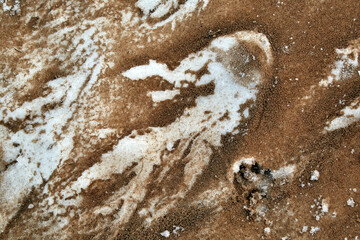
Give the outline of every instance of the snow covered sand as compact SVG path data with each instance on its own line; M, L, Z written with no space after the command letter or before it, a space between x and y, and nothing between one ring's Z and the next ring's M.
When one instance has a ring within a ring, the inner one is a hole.
M285 2L269 3L264 11L263 3L249 2L236 4L230 1L177 0L159 1L138 0L133 2L125 1L41 1L37 3L23 3L19 1L2 1L1 28L5 34L1 35L0 90L0 238L61 239L81 238L100 239L155 239L168 237L226 239L232 236L250 236L254 238L303 238L328 236L328 226L343 226L342 217L358 207L359 198L355 189L359 175L356 170L358 127L359 36L355 35L345 42L336 41L348 31L356 31L355 12L348 12L348 22L334 17L333 21L348 27L333 33L331 39L313 37L318 35L331 36L326 31L334 22L312 23L311 14L321 8L326 17L334 6L341 8L347 4L307 3L303 7ZM303 9L309 19L288 16L294 9ZM357 224L346 223L349 227L345 237L356 237ZM348 181L341 180L345 173L332 168L336 166L352 178ZM331 189L332 180L338 184ZM330 194L335 189L340 195Z

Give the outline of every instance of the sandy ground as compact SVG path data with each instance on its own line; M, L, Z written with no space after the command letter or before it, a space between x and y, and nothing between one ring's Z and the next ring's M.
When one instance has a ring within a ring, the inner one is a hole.
M360 2L356 0L299 1L171 0L44 1L0 0L0 239L355 239L360 238L360 68L359 63L360 41Z

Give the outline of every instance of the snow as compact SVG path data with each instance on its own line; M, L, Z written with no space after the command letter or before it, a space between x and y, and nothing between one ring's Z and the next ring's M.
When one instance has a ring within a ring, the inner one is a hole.
M164 230L166 231L160 233L160 235L166 238L170 237L170 232L168 230Z
M0 184L0 202L2 207L7 208L6 212L0 208L0 231L18 207L18 203L27 195L32 187L37 187L49 178L62 159L67 159L73 147L73 140L74 132L70 130L63 135L63 128L73 116L77 106L76 100L95 83L102 68L102 59L97 52L98 48L94 42L98 40L95 34L97 26L101 26L101 20L88 22L84 21L73 27L80 29L83 23L95 26L83 31L78 30L77 35L73 36L73 43L68 50L75 50L68 56L74 63L81 58L86 59L81 69L66 76L55 79L49 82L44 86L50 89L49 94L24 103L20 106L13 108L13 96L11 92L2 95L0 100L2 104L0 110L0 119L5 122L12 120L21 120L28 124L25 128L16 132L7 132L7 137L2 144L4 153L2 159L6 162L18 161L2 173ZM23 78L24 73L20 71L15 78L13 86L22 87L22 85L17 85L17 81L25 83L42 68L47 56L37 50L28 53L27 58L32 59L32 54L37 62L30 70L29 77ZM62 29L62 31L55 32L48 37L48 41L58 44L69 29ZM56 103L56 107L43 113L42 107ZM20 146L13 146L14 141ZM29 116L30 120L23 121Z
M150 133L139 135L132 133L134 138L124 137L114 149L101 157L101 161L85 171L80 177L61 192L61 200L50 197L43 201L49 205L56 204L67 206L80 200L73 196L89 186L94 179L106 179L110 173L121 173L135 161L140 162L139 167L135 168L136 176L133 184L120 189L118 194L124 199L124 205L119 213L121 223L144 197L146 192L141 192L153 166L160 163L159 152L164 149L172 150L174 142L181 136L180 144L185 145L193 141L195 151L191 151L189 164L184 169L185 186L190 189L196 178L207 165L212 151L209 145L220 146L222 136L234 130L244 118L249 117L249 108L239 114L240 106L256 99L257 86L262 80L260 75L256 75L251 86L241 86L237 83L234 75L216 58L220 51L228 51L237 41L250 41L260 46L266 54L268 65L272 64L272 56L270 44L265 35L247 31L235 33L231 36L218 38L220 43L215 41L203 50L190 55L173 71L169 70L166 64L151 60L145 65L132 68L121 74L131 80L146 81L146 77L159 76L174 84L174 89L170 90L149 92L148 95L155 103L173 99L186 86L182 81L193 82L199 87L213 81L215 86L213 95L197 97L195 108L185 109L184 115L180 116L169 126L152 128ZM44 86L52 89L49 94L18 106L12 111L0 111L0 119L4 121L21 120L31 117L26 128L15 133L8 133L9 139L4 142L4 161L9 162L15 159L19 162L10 167L2 177L0 185L1 202L17 202L33 187L43 183L64 160L68 159L73 147L74 128L69 127L67 133L63 135L63 127L73 118L77 108L77 100L91 91L104 67L102 53L97 46L97 36L103 23L95 21L86 23L82 22L70 27L65 27L49 36L47 40L57 46L63 46L65 36L71 36L71 45L65 50L65 54L59 54L59 60L75 63L80 62L81 67L68 75L51 81ZM179 3L175 0L163 1L159 0L139 0L136 4L143 12L151 17L162 17ZM197 10L205 8L208 2L204 0L188 0L169 18L149 28L161 26L171 21L183 20ZM34 55L34 68L30 68L29 79L45 66L41 58L47 58L38 50ZM196 71L203 67L207 62L209 73L198 79L188 71ZM105 138L114 131L105 127L94 132L100 139ZM65 16L46 23L51 28L67 21ZM43 114L41 108L47 105L61 102L60 106ZM138 22L135 16L122 12L124 22ZM170 205L163 204L163 208L153 214L154 218L165 213ZM48 211L57 214L64 213L64 209L47 206ZM216 120L225 114L225 110L229 110L229 118L221 123ZM100 214L112 212L110 206L95 210ZM11 216L0 215L0 229ZM20 85L27 82L22 72L16 78ZM181 198L186 194L186 190L177 192L172 199ZM174 164L171 159L166 159L167 169ZM160 234L165 237L169 237L171 233L167 230ZM203 116L205 110L211 110L211 115ZM0 0L4 8L8 7L5 0ZM175 226L174 234L183 229ZM13 141L21 145L17 148L12 145ZM67 59L67 52L71 52L71 58ZM154 207L159 199L153 199ZM11 102L13 98L8 98L5 102ZM201 136L195 135L201 131ZM141 175L139 169L144 169ZM18 8L14 5L11 10ZM29 208L35 207L30 203ZM19 156L20 149L23 155ZM114 159L120 160L114 163Z
M294 172L296 168L296 165L289 165L284 167L283 167L277 170L273 170L272 172L272 176L276 179L282 178L286 178L293 175Z
M176 83L175 87L180 87L181 85L178 79L190 81L195 81L195 77L190 74L183 71L182 71L185 66L180 66L176 69L173 71L169 70L166 64L159 63L155 60L150 60L148 65L143 65L134 67L122 73L122 75L132 80L142 80L148 78L146 77L155 76L159 76L165 79L170 83L174 84ZM195 63L198 61L194 61Z
M175 226L174 224L173 228L174 227L173 231L172 231L175 236L178 236L179 235L179 231L182 231L182 233L185 229L184 228L180 226Z
M9 11L11 16L18 14L20 14L21 10L20 4L20 0L15 0L13 5L11 6L12 5L7 5L9 1L7 0L0 0L0 4L4 5L3 6L3 11L5 12Z
M332 84L336 81L339 81L347 78L354 74L351 70L350 72L346 69L353 69L359 66L359 61L358 63L359 55L359 46L355 45L351 45L348 47L344 49L336 49L336 53L337 53L340 59L334 62L334 66L330 74L327 78L328 79L324 79L319 82L319 86L326 87L327 87ZM351 57L353 54L354 58Z
M218 207L218 203L224 201L230 197L231 191L228 186L227 182L222 181L215 187L213 187L205 190L200 194L198 194L198 197L194 200L192 204L195 206L199 206L199 205L203 206L207 208L211 208Z
M140 8L142 10L144 14L149 15L150 11L152 11L163 1L161 0L138 0L135 5L136 6Z
M308 226L304 225L301 231L301 233L303 233L307 232L308 228Z
M180 94L180 90L176 89L177 90L173 90L157 91L153 91L148 93L148 96L151 96L153 102L161 102L166 100L170 100L174 98L176 95Z
M354 202L353 198L351 198L347 200L347 205L351 207L354 207L355 205L355 200Z
M212 46L222 50L225 51L227 51L236 45L237 45L238 41L237 40L235 37L231 37L227 38L217 38L212 41Z
M177 8L178 6L178 1L176 0L167 0L166 2L159 5L156 9L151 15L152 18L160 18L167 14L172 8Z
M233 164L233 173L235 173L239 172L240 166L240 165L244 164L251 165L255 163L255 158L253 157L248 157L246 158L242 158L241 160L237 161Z
M255 100L258 91L257 86L262 80L259 75L253 78L254 83L247 86L240 85L236 76L225 67L221 59L217 57L221 50L211 44L207 47L190 55L181 61L177 68L170 70L167 65L151 59L148 64L133 67L121 73L123 77L133 81L145 81L154 76L160 77L174 85L173 89L169 89L162 91L155 91L148 93L155 102L166 101L179 92L181 88L187 88L186 83L194 83L197 87L213 82L215 87L213 94L205 96L200 96L195 99L195 106L184 110L184 113L167 126L161 127L152 127L149 133L139 134L135 131L129 136L122 138L112 150L101 157L101 161L84 171L79 178L61 192L62 198L55 199L59 205L74 204L81 199L75 197L81 190L87 188L95 179L107 179L110 174L115 173L120 174L135 162L142 163L132 169L138 174L133 178L131 183L113 194L115 198L125 200L118 216L119 224L127 222L137 207L138 203L142 201L146 194L146 186L154 165L165 164L159 176L160 181L175 163L178 158L174 157L163 159L160 154L165 149L172 150L175 142L179 140L180 149L192 142L192 147L188 157L189 161L184 168L184 175L183 188L171 196L171 201L159 204L162 194L149 199L149 205L138 211L148 225L155 219L167 213L169 209L191 189L197 178L209 163L212 150L211 146L221 146L221 139L224 134L231 133L248 114L243 114L239 111L242 105L251 100ZM253 33L248 33L252 36L247 39L262 47L264 42L256 42L260 39L264 40L262 34L257 35ZM208 73L199 78L189 72L198 70L205 66L207 67ZM246 33L236 33L222 38L233 38L244 37ZM222 121L217 120L227 113L229 117ZM273 57L270 51L268 58ZM182 154L175 151L171 154ZM203 113L210 110L210 114ZM73 199L68 201L66 198Z
M164 20L160 21L153 25L150 25L146 23L143 24L142 27L150 30L158 28L170 23L171 23L171 29L173 30L178 22L182 21L191 16L198 10L198 12L206 8L208 4L209 0L188 0L184 3L180 5L177 0L138 0L135 5L140 8L144 15L142 19L145 20L149 17L151 18L158 19L164 16L169 13L172 8L177 10L171 15Z
M360 108L359 104L360 102L360 98L357 98L348 106L341 110L341 112L342 116L340 116L332 120L324 129L326 131L330 132L338 129L347 127L353 123L359 121L360 119Z
M311 181L315 181L319 180L319 175L320 177L319 171L315 170L312 172L312 174L310 178Z
M316 227L311 226L310 233L311 235L315 235L317 231L318 232L320 229L320 227L314 226Z
M170 142L166 143L166 148L168 151L172 151L174 146L174 143L173 142Z
M324 199L323 198L321 208L323 213L327 213L329 210L329 206L326 200Z

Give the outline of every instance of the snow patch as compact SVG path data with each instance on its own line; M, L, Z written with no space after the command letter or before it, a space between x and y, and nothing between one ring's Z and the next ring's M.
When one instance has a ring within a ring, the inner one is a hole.
M153 91L148 93L148 96L151 96L153 102L159 102L167 100L169 100L173 99L176 95L180 94L180 90L176 89L177 90L173 90L157 91Z
M160 235L166 238L170 237L170 232L168 230L164 230L166 231L160 233Z
M329 209L329 205L326 200L327 199L323 199L322 202L321 208L323 213L328 213Z
M315 181L319 180L320 173L318 172L320 171L314 170L312 173L311 177L310 178L311 181Z
M315 226L311 226L310 233L311 235L315 235L317 231L318 232L320 229L320 227Z
M144 14L149 15L150 11L156 10L154 9L163 1L161 0L138 0L135 5L137 7L141 9Z
M308 229L308 226L304 225L302 228L301 233L306 233Z
M353 198L351 198L347 200L347 205L351 207L354 207L355 205L355 200L354 202Z
M250 157L246 158L242 158L241 160L237 161L233 164L233 173L235 173L239 172L240 167L242 164L253 165L255 162L255 158L253 157Z
M325 79L324 79L319 82L319 86L326 87L330 85L336 81L339 81L350 77L355 73L354 69L359 66L359 54L360 48L359 39L353 42L355 43L353 44L348 47L344 49L336 49L336 53L338 54L339 60L335 61L334 66L334 67L331 71L330 75Z
M338 117L327 123L327 125L324 129L325 131L330 132L338 129L347 127L353 123L356 122L360 120L360 98L358 98L354 101L348 106L341 110L341 112L342 116Z
M18 15L21 13L20 0L15 0L13 5L8 5L9 0L0 0L0 4L2 4L3 10L5 12L9 12L11 16Z
M296 165L289 165L284 167L283 167L277 170L273 170L272 172L272 176L276 179L283 178L285 178L293 176L293 174L296 168Z

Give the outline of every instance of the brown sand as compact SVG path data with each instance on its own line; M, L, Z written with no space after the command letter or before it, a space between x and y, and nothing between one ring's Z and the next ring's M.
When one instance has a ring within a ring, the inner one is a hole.
M161 102L155 108L146 92L171 89L173 85L156 77L142 81L121 80L119 73L132 67L149 63L150 58L166 64L173 70L187 56L206 47L212 39L239 31L248 30L264 33L270 40L274 56L273 68L266 73L267 81L261 87L249 117L238 126L240 133L223 135L221 147L211 147L213 151L210 161L192 188L169 212L152 223L149 227L145 227L138 211L149 204L147 200L160 195L163 189L170 195L182 188L181 184L184 180L184 170L192 142L188 146L174 145L181 157L162 180L158 180L163 165L154 166L145 197L124 226L112 228L111 223L116 217L102 215L85 222L76 215L70 218L71 226L65 228L66 236L73 239L165 239L159 234L167 229L171 232L175 225L186 229L177 235L172 234L169 238L188 239L280 239L284 237L292 239L353 239L360 234L360 146L360 124L356 122L345 128L323 134L327 122L340 115L344 105L339 104L340 98L348 105L360 96L360 76L355 74L344 82L324 88L310 88L329 75L336 57L335 49L347 48L352 41L360 38L360 2L355 0L331 1L238 1L209 1L208 6L198 14L183 20L172 32L168 24L147 34L153 36L166 35L162 41L147 42L146 36L140 39L145 48L134 48L131 35L124 37L112 46L114 65L101 74L101 79L108 79L93 88L99 97L83 108L89 110L84 119L96 119L102 127L117 129L114 134L92 145L91 138L81 134L74 136L73 156L81 155L76 161L69 157L40 187L35 187L24 199L21 206L0 234L0 239L39 239L45 237L56 239L59 233L53 233L49 226L40 223L49 219L55 223L57 218L43 210L34 215L37 207L28 209L30 203L36 206L50 194L54 194L80 177L83 172L101 161L101 155L111 151L121 138L128 136L136 129L140 135L152 131L150 127L165 127L172 123L188 109L196 105L195 99L213 94L215 87L213 83L200 87L194 85L182 90L175 100ZM21 14L12 16L5 12L1 13L0 40L1 48L16 49L11 56L1 56L0 70L6 64L13 69L7 80L16 75L16 69L31 67L28 62L22 60L22 45L29 44L34 49L49 49L56 54L60 51L45 40L38 40L39 36L47 36L58 29L46 29L46 23L61 16L48 14L54 10L64 8L66 2L42 3L21 1L22 9ZM244 156L254 156L258 164L251 170L263 179L268 179L270 188L268 194L262 195L258 187L239 175L234 179L232 193L220 204L221 210L217 211L210 207L190 204L205 190L209 189L220 181L226 181L233 162ZM137 163L120 173L114 173L108 179L94 181L80 193L83 200L74 210L85 212L102 205L111 197L113 192L125 186L138 174L134 169ZM69 62L65 59L44 68L28 82L28 89L20 90L14 94L14 100L18 105L46 95L46 83L71 72L74 66L81 66L82 62ZM140 10L134 6L135 1L121 1L110 4L93 13L76 14L57 28L74 25L78 19L93 19L104 16L111 22L117 22L116 11L129 7L141 14ZM294 176L284 184L257 170L277 169L294 163L296 170ZM25 120L1 120L1 124L14 133L26 127ZM105 116L93 116L90 110L98 102L112 110ZM106 34L114 39L121 28L120 24L117 29L108 28ZM262 204L268 209L265 216L259 216L256 208ZM321 215L321 204L323 200L329 205L329 212ZM146 20L152 24L167 18L178 10L174 9L161 19ZM309 181L314 169L320 172L319 181ZM11 165L0 162L0 171L5 172ZM48 181L52 182L47 194L41 192ZM40 32L28 39L21 38L35 30ZM79 233L79 229L92 229L89 234ZM199 78L208 72L204 69L196 73ZM351 197L355 203L354 208L346 204ZM121 90L114 90L109 85L121 85ZM38 17L29 19L24 18L30 13ZM311 227L321 229L310 235ZM87 8L87 4L79 1L80 8ZM303 97L310 94L312 99L304 101ZM6 79L0 79L2 86L6 87ZM241 134L246 123L247 135ZM48 105L44 112L58 105ZM301 232L304 226L309 226L305 234ZM90 123L85 122L85 128L91 129ZM270 233L263 232L268 226ZM129 107L120 103L127 101ZM62 214L67 215L72 207ZM62 130L67 131L68 123ZM348 189L357 188L357 192Z

